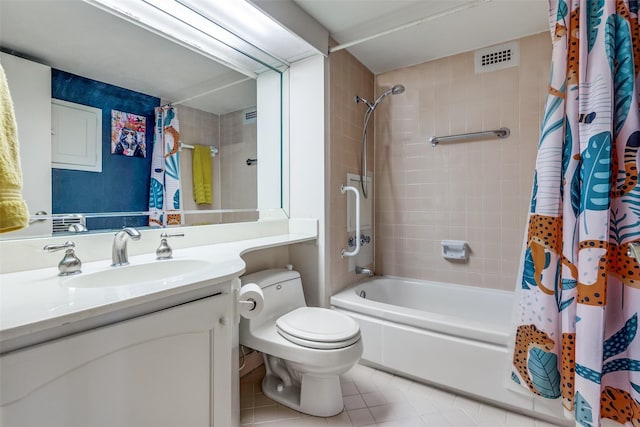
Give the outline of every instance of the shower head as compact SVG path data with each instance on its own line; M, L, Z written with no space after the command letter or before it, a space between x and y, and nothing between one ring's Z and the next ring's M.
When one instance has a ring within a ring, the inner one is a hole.
M372 103L365 99L357 95L353 98L356 104L362 102L366 104L368 108L367 111L367 115L370 115L377 106L382 100L385 97L390 94L395 95L403 93L405 89L404 85L398 84L389 89L384 92L376 99L374 103ZM368 119L365 115L365 122L368 122Z
M380 95L373 104L374 105L369 105L369 108L374 109L379 103L385 97L390 94L395 95L403 93L405 89L404 85L398 84L387 90Z
M405 89L404 85L399 84L394 86L393 87L391 90L391 94L393 94L394 95L403 93L405 90Z

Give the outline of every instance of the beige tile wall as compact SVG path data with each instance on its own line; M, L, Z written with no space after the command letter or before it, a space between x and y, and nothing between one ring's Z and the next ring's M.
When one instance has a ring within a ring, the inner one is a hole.
M548 32L520 39L520 66L482 74L474 74L473 51L377 75L375 93L399 83L406 85L406 93L385 100L376 111L375 129L376 143L375 159L376 273L510 290L514 289L532 183L538 137L550 66L551 51ZM430 136L470 132L503 127L511 128L511 136L506 140L489 139L485 141L443 144L433 149L427 141ZM467 263L447 261L441 255L441 239L467 240L472 253Z
M328 132L329 136L328 153L329 182L327 204L328 219L327 238L329 272L326 276L331 278L330 289L332 295L357 280L355 273L348 271L348 260L340 256L341 248L347 248L347 198L340 191L341 184L346 183L348 173L359 174L361 140L364 114L366 107L363 103L358 104L354 103L354 97L358 95L370 101L374 99L374 75L346 50L343 50L329 55L329 104L330 108ZM368 166L372 172L373 166L374 118L371 118L368 128Z
M220 119L217 115L182 105L177 107L180 130L180 136L181 142L191 145L206 145L220 147ZM181 186L184 210L203 210L220 209L221 204L220 169L220 156L212 157L213 188L213 204L196 205L193 196L192 161L193 150L183 149L180 155L181 179ZM185 217L186 224L191 225L207 223L221 223L221 214L192 214Z
M185 106L178 106L181 142L191 145L197 144L219 147L219 154L212 158L213 186L213 203L196 205L193 196L192 161L193 150L183 149L180 156L183 205L184 210L252 209L257 209L257 181L256 166L246 166L246 158L256 158L257 142L256 122L243 124L243 110L221 115L220 116ZM255 221L259 215L255 212L232 212L234 213L198 214L190 214L185 217L186 225Z
M244 123L244 110L220 115L221 137L220 155L221 159L220 171L221 189L221 209L257 209L257 165L249 166L246 162L247 158L257 159L257 132L256 121ZM254 221L258 219L258 212L223 213L223 222Z

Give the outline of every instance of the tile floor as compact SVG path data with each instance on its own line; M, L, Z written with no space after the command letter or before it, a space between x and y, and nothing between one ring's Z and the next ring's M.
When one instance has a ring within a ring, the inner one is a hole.
M555 425L482 403L362 365L357 365L341 377L345 409L342 413L330 418L320 418L302 414L276 403L265 396L261 391L260 382L264 374L264 366L260 367L241 379L240 386L241 426L278 427L298 427L331 426L346 427L359 426L398 427L555 427Z

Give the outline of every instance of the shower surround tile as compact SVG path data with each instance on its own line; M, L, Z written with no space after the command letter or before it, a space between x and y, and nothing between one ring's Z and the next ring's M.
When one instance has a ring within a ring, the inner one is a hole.
M514 288L532 184L541 115L544 106L551 53L551 47L548 32L520 39L520 66L482 74L474 74L472 51L376 75L374 93L380 93L396 84L405 84L405 94L390 97L375 110L375 157L376 273L510 290ZM509 138L442 144L433 149L427 141L430 136L481 131L508 126L512 132ZM469 263L455 263L442 260L439 242L444 239L468 240L471 252Z
M329 271L326 277L332 277L328 294L334 294L363 277L357 277L354 271L348 271L348 259L341 257L341 249L347 248L347 195L340 192L340 185L346 183L347 173L360 174L360 151L363 121L366 105L362 102L357 104L353 101L356 95L373 102L374 98L374 75L345 49L331 54L329 58L329 102L330 108L328 129L330 134L327 149L329 161L328 169L329 183L327 200L328 224ZM368 124L367 159L368 170L374 172L374 116ZM416 129L418 124L412 124Z

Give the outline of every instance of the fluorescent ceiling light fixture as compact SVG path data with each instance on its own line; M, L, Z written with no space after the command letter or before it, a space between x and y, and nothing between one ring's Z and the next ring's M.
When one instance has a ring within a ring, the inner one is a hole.
M215 22L260 49L281 60L286 64L308 56L317 53L307 42L265 14L250 2L246 0L174 0L201 14L211 21Z
M280 28L277 24L249 3L243 0L174 0L187 7L201 13L209 19L220 24L229 25L228 30L242 37L246 37L252 34L262 37L269 37L273 32L277 32ZM257 40L254 37L250 40Z
M190 48L220 62L237 71L254 78L260 73L269 69L284 69L287 65L224 28L217 23L178 1L172 0L85 0L85 1L152 31L168 39Z

